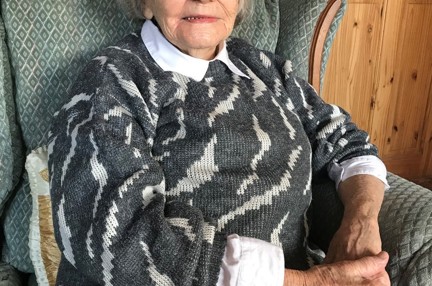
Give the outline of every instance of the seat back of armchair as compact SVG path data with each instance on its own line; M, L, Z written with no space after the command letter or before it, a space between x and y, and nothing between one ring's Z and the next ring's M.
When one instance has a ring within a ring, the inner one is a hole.
M98 0L34 0L30 1L10 0L1 0L1 8L4 25L0 29L2 39L0 48L2 60L0 67L1 80L0 85L0 212L3 212L4 225L3 260L24 272L34 272L33 265L29 257L28 234L32 203L27 175L24 169L24 157L36 148L46 145L52 117L64 102L69 89L83 65L93 57L98 50L115 42L132 31L139 29L140 23L129 19L121 12L114 1ZM320 13L326 6L327 0L254 0L254 7L251 18L246 20L235 30L234 35L244 38L259 48L276 52L294 60L294 70L301 76L307 78L308 55L314 29ZM3 211L5 200L11 197Z
M52 116L64 102L69 88L83 66L101 47L109 44L137 28L137 23L128 20L117 7L115 1L73 0L37 0L31 1L3 0L1 10L5 29L6 43L9 51L14 90L9 97L13 97L17 120L15 129L20 129L20 135L11 143L13 148L21 138L23 146L22 156L26 156L30 151L46 144ZM4 237L2 259L24 272L33 272L33 266L29 257L28 235L32 203L27 173L23 171L25 162L21 161L21 178L13 191L13 196L4 211ZM13 122L10 122L9 126L12 130ZM12 162L16 162L18 158L12 158Z

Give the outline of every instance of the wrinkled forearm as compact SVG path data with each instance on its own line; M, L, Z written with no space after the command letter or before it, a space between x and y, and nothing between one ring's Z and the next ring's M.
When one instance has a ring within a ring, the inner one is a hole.
M289 269L285 269L284 282L283 286L301 286L308 285L306 284L307 276L306 278L306 273L302 271ZM313 284L308 284L310 285L312 285Z
M370 175L355 175L340 183L338 190L340 197L345 208L344 215L344 219L354 219L352 218L361 219L377 219L382 203L384 195L384 190L385 186L383 182L374 176Z

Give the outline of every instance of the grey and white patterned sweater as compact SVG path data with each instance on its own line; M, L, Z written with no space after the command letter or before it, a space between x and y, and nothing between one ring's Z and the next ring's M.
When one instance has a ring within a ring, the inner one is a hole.
M376 148L368 143L367 134L358 130L341 109L324 103L309 85L292 74L290 63L270 53L260 51L238 39L228 40L227 47L231 61L250 78L236 76L220 61L211 62L204 79L198 82L177 73L163 71L151 58L139 35L131 34L118 44L104 50L88 64L74 85L69 100L56 115L50 134L49 163L55 234L63 255L57 283L63 285L216 285L227 234L233 233L268 241L283 248L287 268L307 269L305 245L307 237L306 213L311 201L311 180L325 175L328 163L363 155L376 155Z

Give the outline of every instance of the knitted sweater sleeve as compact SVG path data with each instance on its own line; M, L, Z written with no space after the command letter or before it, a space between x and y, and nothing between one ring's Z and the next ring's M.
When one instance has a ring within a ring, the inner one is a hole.
M87 285L215 285L225 245L225 235L216 232L213 222L205 219L199 209L177 201L167 202L165 194L165 180L162 168L152 155L152 143L155 135L157 116L151 109L148 102L140 96L140 91L134 83L120 74L114 65L103 63L106 59L100 58L101 63L92 65L78 80L72 92L73 96L55 116L49 139L49 169L51 177L51 190L56 238L64 258L79 271Z
M329 163L334 162L338 163L351 158L366 155L372 155L377 156L377 148L369 142L369 137L367 133L357 127L351 120L350 115L341 108L335 105L325 103L317 94L313 87L305 81L296 77L291 72L285 75L285 87L289 95L286 102L287 106L295 110L299 117L310 142L312 150L312 172L314 177L321 176L326 174Z

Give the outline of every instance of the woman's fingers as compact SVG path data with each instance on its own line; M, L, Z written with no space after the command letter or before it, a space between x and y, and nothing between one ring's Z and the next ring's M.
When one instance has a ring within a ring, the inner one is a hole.
M354 267L358 267L358 271L367 278L369 277L373 277L379 273L383 271L385 271L385 267L387 264L389 257L389 256L386 252L382 251L377 255L364 257L353 262L358 262L362 264Z
M364 257L356 260L344 261L331 264L317 266L311 269L307 278L311 285L390 285L389 277L385 270L385 267L388 261L389 257L386 252L380 252L378 255Z

